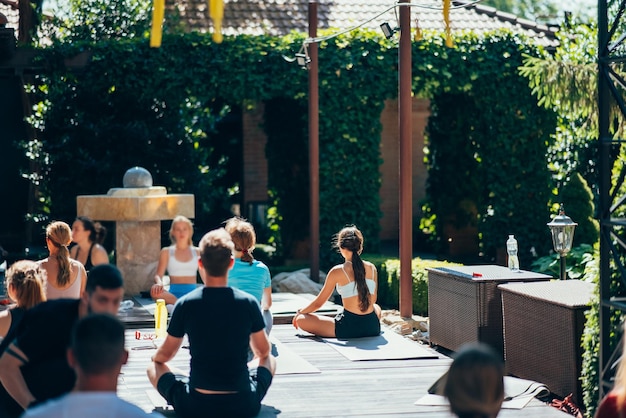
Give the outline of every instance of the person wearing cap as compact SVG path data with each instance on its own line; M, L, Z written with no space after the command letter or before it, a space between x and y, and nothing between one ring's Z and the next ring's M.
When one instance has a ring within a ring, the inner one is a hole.
M79 299L60 299L43 302L27 311L22 319L12 342L0 356L0 416L8 418L17 417L29 406L65 394L73 389L77 377L67 361L66 350L69 345L72 328L79 319L90 313L108 313L113 315L117 313L124 294L122 274L114 265L104 264L93 268L88 276L85 290Z

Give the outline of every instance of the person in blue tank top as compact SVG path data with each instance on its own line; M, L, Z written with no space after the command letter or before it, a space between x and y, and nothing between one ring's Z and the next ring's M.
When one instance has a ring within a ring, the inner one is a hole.
M317 297L307 306L298 310L292 321L294 327L321 337L346 339L380 335L380 324L381 308L376 304L377 294L377 271L375 265L360 258L363 248L363 236L360 230L353 226L349 226L342 229L336 236L335 245L344 259L344 263L334 266L327 275L323 287ZM343 311L334 318L314 314L330 297L336 288L342 299Z
M252 252L256 243L256 235L253 225L241 218L234 217L226 221L225 228L230 235L235 245L235 262L233 268L229 271L228 278L228 285L235 288L242 290L254 296L261 306L266 327L266 332L269 334L271 330L273 321L272 315L270 310L272 302L271 276L268 267L263 263L254 259Z
M194 246L192 241L193 233L193 224L189 219L182 215L178 215L173 219L170 230L170 237L172 245L161 249L156 274L154 278L155 284L151 286L150 293L152 299L164 299L166 304L173 305L178 298L194 290L198 287L197 281L198 263L199 255L198 248ZM169 291L165 290L163 280L166 270L169 276Z

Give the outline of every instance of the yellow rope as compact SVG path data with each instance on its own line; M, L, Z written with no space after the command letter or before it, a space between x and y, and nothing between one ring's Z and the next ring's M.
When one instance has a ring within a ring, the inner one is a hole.
M223 0L209 0L209 10L210 16L213 22L214 30L212 37L214 42L221 43L223 39L222 32L222 22L224 14L224 7Z
M153 5L152 18L152 22L150 40L150 47L157 48L161 46L162 36L162 28L164 17L165 0L154 0Z
M445 42L447 47L453 47L453 41L451 33L450 20L450 16L451 0L443 0L443 17L445 24L446 39Z

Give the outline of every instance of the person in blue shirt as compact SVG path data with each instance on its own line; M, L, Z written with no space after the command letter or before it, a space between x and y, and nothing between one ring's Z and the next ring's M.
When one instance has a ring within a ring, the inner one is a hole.
M264 263L254 259L252 252L256 243L256 235L253 225L239 217L233 217L226 221L225 227L226 231L230 234L235 246L235 262L233 267L228 274L228 285L235 288L245 291L255 297L261 306L266 327L266 331L269 336L271 330L273 321L270 309L272 304L271 276L268 268Z

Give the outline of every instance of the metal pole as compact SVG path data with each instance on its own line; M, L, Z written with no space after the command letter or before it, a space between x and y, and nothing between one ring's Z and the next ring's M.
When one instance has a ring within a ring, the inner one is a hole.
M598 0L598 113L599 135L598 159L599 163L599 211L600 233L600 277L599 294L600 300L599 319L600 327L599 350L599 398L599 402L610 389L612 385L604 379L604 370L608 370L611 353L610 337L611 333L611 309L608 303L611 296L610 286L611 280L611 270L610 266L611 226L610 222L611 214L611 174L612 166L611 162L610 107L610 97L608 72L610 64L608 51L607 47L609 43L609 29L607 0Z
M561 280L567 280L566 266L566 262L565 255L560 255L560 276Z
M318 82L318 46L316 42L309 44L309 56L311 61L309 65L309 100L308 107L309 129L309 166L310 180L310 255L311 259L310 268L310 277L314 282L319 282L319 167L319 98L318 91L319 87ZM317 38L318 14L318 5L316 0L309 0L308 7L309 29L309 38Z
M410 6L400 6L399 77L399 142L400 156L399 160L400 174L399 212L400 288L400 297L399 304L401 317L408 318L412 317L412 270L411 266L412 256L412 114L412 91L411 26ZM404 2L410 4L410 0Z

